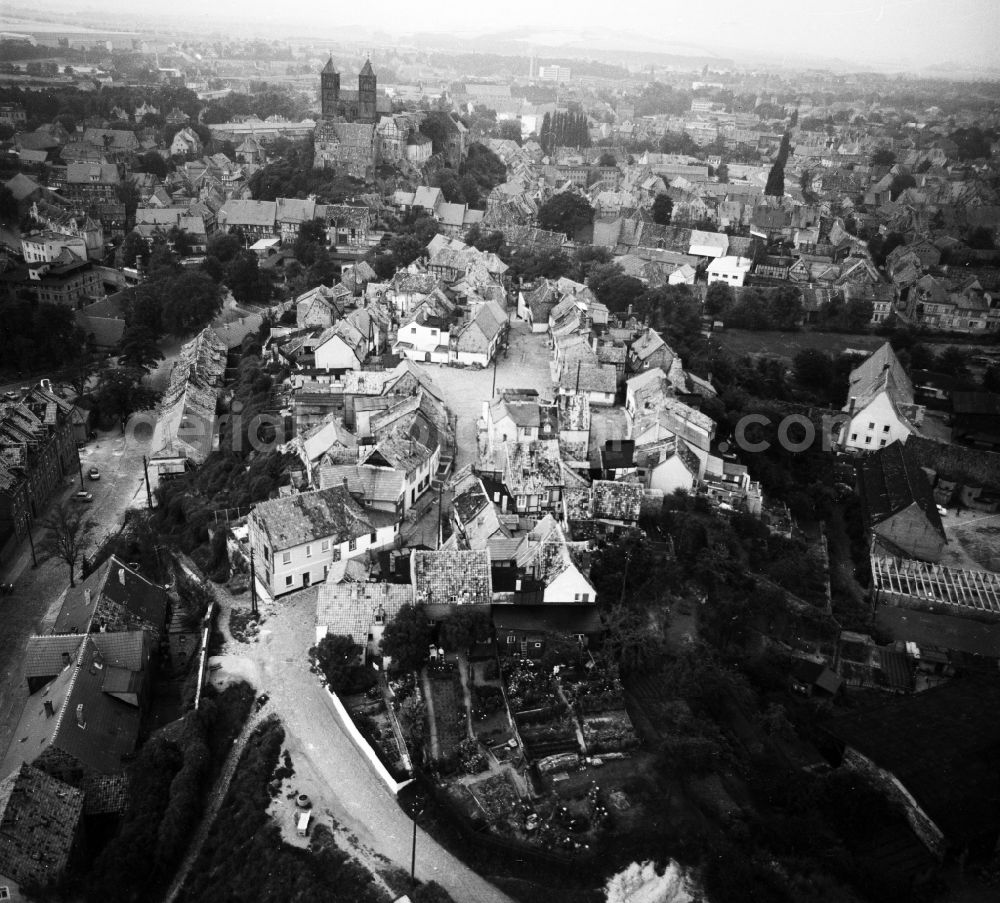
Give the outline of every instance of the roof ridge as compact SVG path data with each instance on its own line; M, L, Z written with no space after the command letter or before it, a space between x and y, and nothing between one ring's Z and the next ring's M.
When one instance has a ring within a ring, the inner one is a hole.
M59 734L72 694L77 679L83 667L83 659L90 640L89 634L84 636L79 649L73 673L72 673L68 682L62 704L54 727L51 736L54 740Z

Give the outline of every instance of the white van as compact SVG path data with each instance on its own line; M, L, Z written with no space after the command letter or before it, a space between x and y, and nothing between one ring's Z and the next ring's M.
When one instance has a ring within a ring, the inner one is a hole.
M298 816L297 831L298 835L303 837L307 836L312 816L311 811L305 811Z

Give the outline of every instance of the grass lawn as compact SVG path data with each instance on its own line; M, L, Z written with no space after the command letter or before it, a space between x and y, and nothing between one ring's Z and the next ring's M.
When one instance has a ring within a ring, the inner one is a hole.
M441 755L446 758L454 753L459 743L467 737L463 695L457 674L445 677L431 677L430 684L433 700L435 726Z
M871 352L886 342L884 337L875 335L810 332L751 331L728 329L711 334L713 340L736 355L762 355L784 359L790 362L802 349L817 349L834 354L838 354L849 348Z
M854 334L803 330L794 332L770 331L751 331L735 329L726 329L712 333L712 340L737 355L763 355L792 361L797 353L804 349L817 349L836 355L849 348L869 352L873 351L885 343L887 337L868 333ZM920 336L919 341L924 345L938 349L954 345L958 345L970 351L978 347L990 347L986 345L967 344L961 337L947 336Z

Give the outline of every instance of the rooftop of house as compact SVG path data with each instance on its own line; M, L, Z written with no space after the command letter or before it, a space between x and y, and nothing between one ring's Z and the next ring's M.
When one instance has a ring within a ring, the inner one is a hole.
M23 763L0 782L0 875L21 885L46 885L58 879L68 864L83 811L84 793L28 764Z
M411 553L411 582L417 604L489 604L492 600L492 585L490 555L487 550L474 550L424 551L414 549Z
M966 486L977 487L994 492L1000 492L1000 454L950 443L946 443L919 436L910 436L906 443L908 451L920 466L934 471L939 479L951 480Z
M398 613L402 606L413 603L413 587L407 584L376 583L329 579L334 575L332 570L326 581L319 587L316 604L316 628L325 628L329 634L349 636L359 645L365 646L372 624L390 622Z
M912 452L907 450L907 444L897 441L866 456L857 461L856 467L863 508L870 526L874 526L914 504L923 512L932 528L944 538L945 534L929 480Z
M824 728L847 747L853 748L896 777L938 827L951 845L964 846L967 842L987 838L991 844L1000 830L1000 770L995 766L1000 749L1000 722L990 714L1000 709L1000 682L994 677L964 677L951 680L947 684L910 696L899 697L881 706L831 719Z
M855 369L851 371L849 379L849 398L854 400L855 410L860 410L872 401L883 390L887 392L895 405L911 405L914 400L914 390L910 380L895 354L890 344L886 342Z
M8 750L3 768L13 768L21 762L32 762L54 750L79 762L84 770L101 774L116 774L122 771L126 758L134 752L139 736L141 712L135 700L149 678L150 639L139 630L130 635L111 637L107 634L90 634L82 639L75 661L29 697L14 733L15 741Z
M372 524L366 513L353 498L348 489L341 484L324 489L301 493L256 504L251 516L253 521L259 524L269 539L273 553L325 538L333 538L336 544L372 532Z
M58 634L81 634L91 632L118 632L135 630L144 625L155 631L163 630L169 605L169 596L163 588L147 580L113 555L104 565L76 586L67 590L53 630Z
M595 605L550 604L529 605L495 605L491 612L494 627L498 631L520 631L542 635L571 636L578 634L595 634L603 631L599 613Z

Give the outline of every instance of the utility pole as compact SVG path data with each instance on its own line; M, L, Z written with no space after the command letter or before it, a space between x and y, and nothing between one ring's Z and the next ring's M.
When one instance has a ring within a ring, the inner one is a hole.
M147 506L150 510L152 507L152 501L150 484L148 472L148 462L147 457L143 455L144 474L147 496Z
M499 360L499 348L497 348L494 357L494 369L491 394L490 399L492 400L495 395L496 385L497 371Z
M254 552L251 546L250 553L250 575L251 597L251 611L255 618L258 614L255 568Z
M415 858L416 848L417 826L416 818L420 813L415 811L411 817L412 823L412 834L411 857L411 889L415 889L416 885L415 872Z

